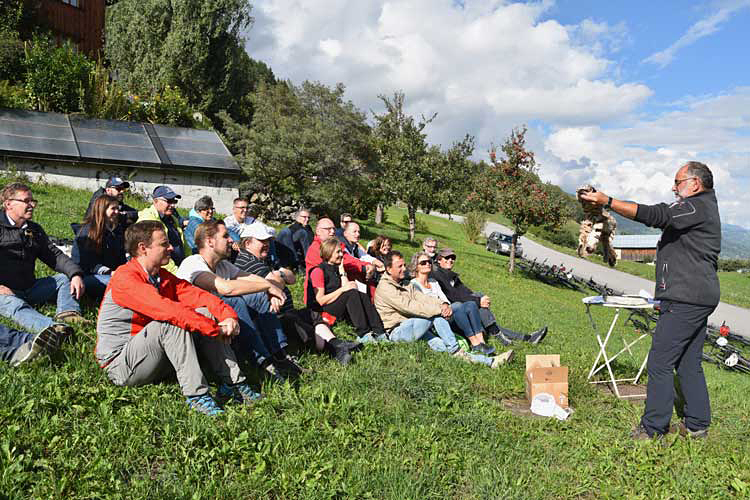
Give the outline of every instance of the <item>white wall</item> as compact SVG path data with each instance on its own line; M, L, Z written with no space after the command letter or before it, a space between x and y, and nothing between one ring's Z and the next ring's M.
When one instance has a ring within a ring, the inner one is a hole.
M182 209L181 214L185 216L199 197L207 195L213 199L217 212L230 216L232 209L232 202L239 194L238 186L239 175L229 174L208 170L196 171L176 170L142 167L118 167L72 162L5 157L0 157L0 168L5 170L10 168L25 174L36 182L42 175L47 182L75 188L85 189L93 192L104 185L110 176L117 175L130 182L132 191L142 194L149 198L155 187L161 185L168 185L182 197L178 206Z

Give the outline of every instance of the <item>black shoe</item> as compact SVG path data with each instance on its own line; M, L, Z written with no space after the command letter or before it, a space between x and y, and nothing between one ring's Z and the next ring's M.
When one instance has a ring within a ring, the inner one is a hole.
M490 334L491 336L500 342L505 346L511 345L512 344L512 340L506 336L500 331L498 331L495 333Z
M532 344L538 344L543 340L546 335L548 331L548 327L546 326L541 329L536 331L529 335L524 340Z
M640 423L631 431L630 438L636 441L647 440L660 440L663 436L662 434L656 433L649 435L648 430Z
M481 354L487 356L492 356L496 352L495 348L490 346L483 342L473 346L471 346L471 352L474 353Z
M363 344L360 342L358 342L342 341L342 344L351 352L355 352L359 351L363 348Z
M344 342L337 338L334 338L326 343L326 348L331 356L342 365L347 365L351 361L352 357L351 350L347 347L348 342Z

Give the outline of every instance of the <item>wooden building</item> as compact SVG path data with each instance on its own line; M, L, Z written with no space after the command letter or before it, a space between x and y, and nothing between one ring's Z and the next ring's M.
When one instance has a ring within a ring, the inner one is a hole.
M618 259L629 261L646 262L653 262L656 258L657 248L661 235L659 234L648 234L644 235L616 235L612 244Z
M49 29L53 32L58 43L68 40L75 44L79 50L94 59L98 59L103 49L105 17L105 0L39 0L37 12L38 24Z

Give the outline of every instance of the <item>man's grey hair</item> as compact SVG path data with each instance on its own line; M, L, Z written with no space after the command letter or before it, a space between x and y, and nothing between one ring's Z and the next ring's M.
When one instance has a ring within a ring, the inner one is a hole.
M713 175L708 166L700 162L690 161L684 165L688 167L686 171L688 176L693 176L699 179L704 189L713 189Z
M203 196L195 201L194 208L196 212L199 212L211 208L214 206L212 198L209 196Z
M294 219L296 220L302 212L308 212L308 214L310 213L310 209L307 208L303 206L304 207L300 207L294 214Z
M423 241L423 245L427 244L428 243L433 243L431 242L437 243L437 239L433 237L426 237Z

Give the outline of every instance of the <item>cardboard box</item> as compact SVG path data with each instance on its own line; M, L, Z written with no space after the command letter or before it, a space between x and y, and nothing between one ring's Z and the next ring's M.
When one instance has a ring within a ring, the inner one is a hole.
M546 393L550 394L554 397L556 404L563 408L569 407L568 396L568 366L560 366L560 355L526 355L526 372L525 376L526 384L526 395L530 404L537 394L542 393Z

